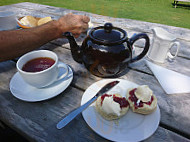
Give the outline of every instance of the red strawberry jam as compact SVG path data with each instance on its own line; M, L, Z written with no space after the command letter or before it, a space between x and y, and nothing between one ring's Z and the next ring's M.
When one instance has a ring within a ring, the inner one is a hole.
M149 102L145 102L141 101L139 102L141 103L137 104L138 99L135 94L136 88L132 90L129 92L130 97L128 98L133 102L134 102L135 109L137 109L139 107L143 107L143 104L151 105L151 103L152 103L154 99L152 95L151 97L151 100Z
M120 108L127 107L128 107L129 103L128 102L125 98L126 97L121 98L114 95L113 96L113 100L118 103L120 104ZM105 97L109 97L113 95L111 95L105 94L101 96L101 106Z

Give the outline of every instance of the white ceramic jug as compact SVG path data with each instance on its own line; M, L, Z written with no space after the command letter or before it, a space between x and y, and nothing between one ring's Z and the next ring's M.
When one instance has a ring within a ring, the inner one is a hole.
M179 50L180 44L180 43L176 41L176 37L170 33L163 29L159 27L157 27L151 30L153 30L153 42L151 48L148 53L148 58L149 58L154 61L160 63L164 63L166 59L174 59L177 55ZM176 51L174 55L171 54L171 48L173 47L175 46L177 47Z

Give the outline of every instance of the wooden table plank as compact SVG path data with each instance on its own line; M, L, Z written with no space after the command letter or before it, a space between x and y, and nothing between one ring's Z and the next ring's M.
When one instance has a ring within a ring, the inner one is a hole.
M89 128L83 119L81 114L73 121L67 126L63 129L59 130L56 129L56 124L62 117L64 115L68 113L73 109L80 106L80 101L83 93L84 92L70 86L63 92L58 96L50 100L34 103L28 103L17 99L12 96L7 87L3 88L5 89L0 88L0 114L1 120L7 124L21 134L27 138L28 140L44 142L45 141L61 141L65 140L72 141L107 141L99 136ZM159 127L155 134L146 141L156 140L157 141L168 140L168 141L174 138L181 141L189 141L189 140L163 128ZM13 75L16 70L15 68L11 70L4 72L5 70L0 74L0 78L3 79L4 84L8 86L10 79ZM8 67L11 65L7 65L0 63L1 66L10 68ZM15 66L14 62L11 66ZM6 79L8 75L9 79Z
M10 11L13 11L15 13L16 17L21 17L25 16L30 15L37 17L46 17L51 16L53 20L54 19L58 19L60 16L59 15L51 14L51 15L47 13L44 13L38 10L33 11L35 10L28 10L20 8L14 7L13 8L11 4L9 7ZM0 11L8 10L7 9L7 7L5 6L1 7L0 6Z
M56 123L62 118L62 116L68 113L73 109L79 106L83 92L93 83L102 79L91 74L85 69L83 65L77 63L72 59L68 42L66 39L57 39L48 44L45 45L39 49L49 49L54 51L58 55L60 60L70 65L74 72L74 79L70 87L69 87L58 96L50 100L34 103L29 103L21 101L13 97L9 90L9 81L16 71L15 63L10 61L0 63L0 119L14 129L26 137L30 140L43 141L61 141L65 140L72 141L104 141L106 140L99 136L88 127L80 114L71 124L70 124L60 131L55 128ZM189 141L190 135L189 129L190 123L189 111L190 103L189 104L190 99L189 94L184 94L166 95L164 91L149 69L146 67L144 60L140 61L130 65L130 70L127 69L125 73L120 78L134 82L141 85L146 84L152 89L157 97L161 112L161 123L164 127L159 127L155 134L145 141ZM178 39L182 45L178 56L174 62L160 65L187 75L190 75L189 63L190 43L186 37L189 33L189 30L181 28L167 26L139 21L124 19L118 19L97 15L96 15L97 25L111 21L116 25L124 27L124 29L129 31L131 37L134 33L138 33L144 31L149 34L150 38L152 39L151 27L160 26L179 36ZM9 6L18 15L26 15L34 14L46 16L50 15L55 16L55 18L64 13L65 9L42 5L29 3L22 3ZM76 40L80 45L86 35L84 34ZM136 46L143 46L140 41ZM4 5L0 10L7 8ZM142 28L138 25L142 23ZM26 9L29 5L29 10ZM187 137L188 139L184 138L183 136Z
M168 130L159 127L159 128L154 135L155 135L155 137L151 137L147 139L146 138L146 142L189 142L189 139L187 139L178 135L177 134L170 131L169 132L168 134Z
M161 24L147 22L135 20L120 18L113 18L111 17L94 14L90 14L89 12L89 16L92 16L90 17L95 19L92 21L95 21L97 23L102 24L106 22L111 22L118 27L120 27L136 31L142 32L151 33L151 29L155 27L161 27L167 30L171 33L175 35L178 39L188 41L190 42L190 30L185 28L181 28L172 26L169 26ZM39 10L42 12L54 14L62 15L64 14L66 9L62 8L55 7L51 6L44 5L31 3L25 2L27 3L19 3L12 6L14 6L22 8L35 10ZM77 12L79 13L83 13L85 12L79 11ZM75 11L71 10L71 11L76 12L78 11Z
M4 88L8 89L9 88L9 84L4 83L8 81L6 80L10 80L10 79L15 72L16 72L15 69L15 63L12 61L7 61L3 62L0 62L0 88Z
M55 98L50 100L38 103L26 103L21 101L13 98L10 93L8 98L3 98L1 94L1 105L0 112L3 113L4 118L10 118L7 120L3 119L4 122L9 124L10 127L14 127L15 130L21 134L26 138L31 141L37 141L42 142L49 141L60 142L64 140L69 141L108 141L103 138L99 136L89 128L84 120L83 121L82 115L80 115L63 129L59 130L55 127L57 122L61 119L63 115L70 112L74 107L79 106L78 98L81 98L82 92L76 89L69 87L68 89ZM183 141L189 141L189 140L170 131L159 127L155 134L146 141L153 141L151 140L161 141L166 140L170 141L171 139ZM72 101L74 97L78 102ZM18 111L25 107L24 111ZM7 96L9 94L5 91L4 91ZM1 109L1 108L5 107L8 109ZM1 93L3 91L0 89ZM9 103L11 99L11 104ZM72 92L72 96L70 96L71 94ZM68 104L70 107L69 109Z
M152 33L151 29L152 29L155 27L161 27L165 29L176 36L179 40L184 40L190 42L190 31L189 29L176 27L170 26L154 23L147 22L135 20L120 18L114 18L100 15L89 13L87 14L92 18L92 22L96 22L93 24L98 25L102 25L107 22L112 22L115 26L125 28L123 29L127 29L140 32ZM9 7L13 10L15 9L13 8L19 8L26 12L26 14L24 15L31 14L26 11L36 11L38 12L37 13L41 12L41 14L51 15L55 17L63 15L66 13L71 12L82 14L86 13L85 12L72 10L56 7L38 4L25 2L24 3L20 3L7 6ZM6 6L2 6L1 9L1 10L5 10L6 8ZM36 12L33 12L33 14L36 13Z
M27 15L31 15L39 17L43 17L50 16L54 19L58 19L61 15L65 15L63 13L68 10L65 9L53 7L50 8L55 10L54 11L47 13L48 9L46 9L51 7L49 6L41 5L32 3L33 6L29 6L32 7L30 10L26 9L24 9L21 7L27 8L30 3L19 3L21 4L16 4L17 7L14 5L9 6L11 10L15 12L18 17L26 16ZM152 37L153 37L151 29L154 27L156 27L156 25L151 28L150 25L153 23L148 23L146 24L150 27L148 29L144 27L141 28L144 30L138 30L139 24L139 23L134 24L134 22L132 25L137 27L135 28L127 28L126 26L131 23L124 21L129 19L124 19L107 17L103 16L104 22L103 21L101 25L106 22L113 22L113 25L120 27L121 27L128 32L129 37L130 37L135 33L143 32L147 32L150 38L150 42L152 43ZM170 26L163 25L163 29L164 28L173 34L177 36L177 35L175 32L176 30L182 32L180 37L178 40L181 44L181 48L180 48L178 56L187 57L185 58L190 58L189 56L190 50L190 39L187 43L185 38L183 38L182 34L188 34L190 30L185 29L186 30L184 33L184 29L178 28L176 27L174 27L178 29L170 29ZM59 44L61 45L66 42L65 41L65 40L60 39L55 41ZM82 41L86 35L84 35L81 39L77 39L77 42ZM97 22L101 18L96 18L92 21ZM7 8L4 6L2 7L0 7L0 10L4 10ZM95 17L100 17L100 15L90 14L93 15ZM97 26L101 24L98 24L94 23L95 26ZM79 11L78 11L79 14L84 13ZM137 21L141 23L143 22L141 21ZM56 14L52 12L57 12ZM136 45L142 45L140 44L142 43L138 44ZM113 20L113 19L117 19L118 20ZM57 10L58 8L58 12Z
M132 70L130 70L123 76L119 78L123 78L141 85L146 84L150 86L150 87L155 93L158 99L158 103L161 109L162 114L163 118L162 116L161 122L169 126L179 130L190 135L189 131L190 119L189 114L189 110L186 108L190 107L190 104L186 103L190 100L189 94L185 94L169 95L165 94L164 90L163 90L158 82L153 75L146 74ZM70 53L70 50L62 48L55 48L53 51L57 53L59 57L60 60L70 65L73 69L76 77L73 82L76 86L81 88L86 89L93 83L101 79L92 75L85 69L83 65L77 63L72 61L73 60ZM137 64L134 68L138 68L139 66L143 66L141 61L141 63ZM184 119L184 116L187 121L181 121L181 119ZM172 118L177 118L172 121L170 119ZM181 66L177 64L176 66L179 66L179 71ZM186 107L184 109L183 103L184 103ZM178 107L178 110L173 108ZM85 82L82 85L81 82ZM181 64L181 62L178 63Z

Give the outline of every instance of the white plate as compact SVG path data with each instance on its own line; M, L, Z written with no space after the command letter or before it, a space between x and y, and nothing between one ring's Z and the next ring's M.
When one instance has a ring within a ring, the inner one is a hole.
M30 102L34 102L46 100L54 97L58 95L66 89L70 84L73 78L73 74L72 70L68 65L69 69L69 72L67 76L63 79L54 83L51 85L47 87L41 88L39 89L31 86L24 82L24 81L18 72L13 76L10 82L10 90L13 95L14 96L19 99L25 101Z
M160 111L158 105L156 111L148 115L143 115L135 113L133 113L130 109L127 113L127 114L118 120L112 121L108 121L104 119L96 112L95 107L95 103L92 103L86 110L82 112L83 117L86 122L96 133L105 138L114 141L126 141L124 142L130 141L128 142L137 141L141 141L149 137L155 132L159 125L160 117ZM106 93L116 92L120 93L124 98L126 95L127 89L130 88L137 87L138 85L132 82L126 80L118 79L105 79L97 82L91 85L84 93L82 98L81 105L88 101L91 98L98 92L100 88L104 86L105 84L114 80L119 80L120 82L118 85L113 88L108 92Z

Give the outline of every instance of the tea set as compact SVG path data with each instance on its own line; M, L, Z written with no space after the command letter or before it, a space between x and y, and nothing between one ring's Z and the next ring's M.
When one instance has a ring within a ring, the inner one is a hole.
M148 53L148 58L154 62L159 63L164 63L168 57L171 59L175 58L179 50L180 45L179 42L176 42L176 37L175 37L164 29L158 27L153 29L153 42L151 46L149 37L146 33L142 33L136 34L129 38L126 31L118 27L113 26L112 23L106 23L102 26L91 28L86 37L83 41L81 47L76 43L75 39L70 32L62 33L68 39L71 49L71 53L74 60L79 63L84 65L89 72L96 76L103 78L114 78L118 77L121 73L127 69L128 65L137 61L143 58ZM10 83L10 89L13 94L18 98L27 101L39 101L50 98L57 95L64 90L59 88L60 91L50 94L48 98L23 98L23 94L21 89L18 89L18 83L16 86L14 82L20 80L28 90L33 90L33 92L50 88L53 90L56 89L56 85L61 84L69 87L73 77L73 73L70 67L62 62L60 63L56 54L51 51L43 50L29 52L22 56L18 61L16 66L18 71L12 79ZM31 72L23 71L22 68L28 62L36 58L40 58L45 57L52 58L55 62L54 64L46 69L39 72ZM144 47L143 47L141 52L137 55L133 55L135 50L134 45L135 42L142 39L145 41ZM175 55L172 55L170 51L173 46L177 46L177 49ZM65 80L66 84L63 83Z

